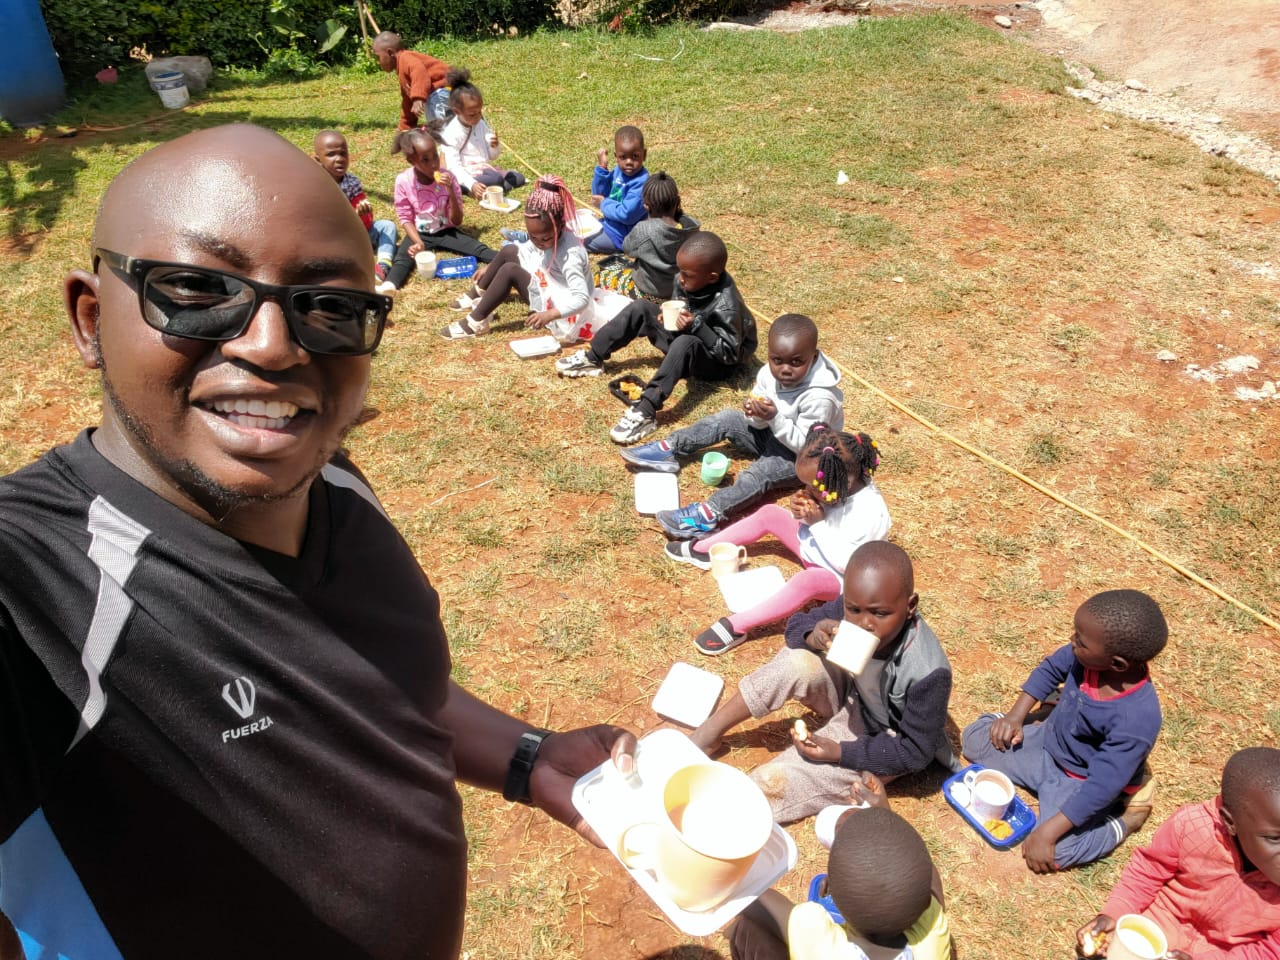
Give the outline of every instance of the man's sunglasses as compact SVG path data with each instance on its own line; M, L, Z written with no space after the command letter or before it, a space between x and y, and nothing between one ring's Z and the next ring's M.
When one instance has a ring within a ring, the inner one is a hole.
M99 261L131 278L137 289L140 309L145 322L157 331L183 338L207 341L231 341L245 334L262 300L271 299L279 303L293 339L311 354L353 356L371 353L378 345L393 302L389 297L359 290L319 285L276 285L256 281L234 273L187 264L136 258L99 248L94 253L93 268L96 273Z

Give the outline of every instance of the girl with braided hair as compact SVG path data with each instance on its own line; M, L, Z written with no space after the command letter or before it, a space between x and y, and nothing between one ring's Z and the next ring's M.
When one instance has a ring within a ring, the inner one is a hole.
M819 423L811 429L807 443L796 460L795 470L801 489L792 495L786 508L772 502L700 541L672 540L663 551L670 560L710 569L710 548L718 543L751 544L772 533L804 566L779 592L743 611L720 619L695 638L695 645L701 653L716 656L744 642L750 629L788 617L813 600L830 601L840 595L845 568L855 548L866 542L885 539L892 524L887 507L871 477L880 461L876 444L866 433L841 433Z
M596 286L616 291L634 299L641 298L658 304L671 298L677 268L676 255L681 245L699 226L698 222L684 213L676 181L663 170L650 175L642 189L642 201L647 217L635 225L623 240L622 249L627 256L612 255L601 261L597 274Z
M490 265L477 276L474 286L450 305L452 309L468 313L440 330L445 339L462 339L489 333L493 311L514 291L529 306L526 327L548 331L564 344L590 338L594 322L593 288L588 255L574 231L566 227L576 221L576 207L573 197L559 176L541 175L525 205L526 240L504 246Z

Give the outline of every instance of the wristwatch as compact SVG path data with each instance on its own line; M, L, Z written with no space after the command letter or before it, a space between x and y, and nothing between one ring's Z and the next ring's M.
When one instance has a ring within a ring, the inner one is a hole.
M503 797L508 801L531 805L532 801L529 788L531 772L542 744L552 735L552 731L540 729L523 733L511 758L503 790Z

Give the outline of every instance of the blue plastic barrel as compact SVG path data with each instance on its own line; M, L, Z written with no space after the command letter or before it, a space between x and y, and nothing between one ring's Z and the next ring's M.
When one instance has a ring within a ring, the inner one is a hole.
M63 77L37 0L0 0L0 116L15 126L29 126L46 120L63 107L66 100Z

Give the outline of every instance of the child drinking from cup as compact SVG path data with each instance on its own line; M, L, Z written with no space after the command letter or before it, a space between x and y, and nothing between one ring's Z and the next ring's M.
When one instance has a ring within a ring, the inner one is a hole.
M665 171L659 171L648 178L642 189L642 202L647 215L633 227L622 242L623 256L610 256L600 263L596 276L596 286L616 291L634 299L640 298L659 304L671 298L677 269L676 258L679 248L692 232L700 227L698 222L684 213L676 183Z
M313 156L326 172L333 178L345 195L367 231L375 253L375 275L379 293L391 293L397 288L383 289L396 253L398 232L394 222L384 219L374 220L371 205L360 179L349 171L349 150L346 138L337 130L322 130L313 137Z
M483 97L479 89L470 82L470 70L455 68L448 73L448 85L451 89L449 102L455 116L444 126L441 136L446 166L454 175L462 190L478 200L483 198L486 187L497 186L510 190L524 185L527 179L519 171L500 168L491 163L501 154L501 144L483 115Z
M525 205L526 240L504 246L491 264L480 273L471 289L449 305L468 314L440 330L446 339L460 339L489 333L492 314L513 290L530 306L525 325L533 329L546 329L561 342L574 342L581 337L589 337L595 317L588 255L577 237L570 228L576 214L575 202L561 178L553 175L541 176Z
M1099 914L1076 933L1081 956L1099 955L1097 941L1108 935L1113 940L1117 919L1126 914L1139 914L1154 922L1168 939L1170 960L1275 960L1280 957L1280 813L1280 749L1259 746L1240 750L1230 757L1223 770L1220 794L1209 801L1183 806L1156 830L1149 847L1136 849Z
M592 180L592 202L601 210L603 230L587 239L586 247L590 253L617 253L631 229L646 216L642 200L642 189L649 175L644 165L647 154L643 133L638 127L627 125L621 127L615 132L614 143L615 166L611 171L608 166L608 150L602 146L597 152L597 161Z
M937 638L919 613L911 560L901 547L879 539L857 547L845 568L842 597L787 620L784 647L771 661L743 678L735 695L692 733L691 739L709 755L719 750L724 733L747 719L765 717L795 699L823 718L824 726L803 738L792 732L792 746L751 773L769 799L777 822L789 822L815 814L830 804L843 802L864 770L886 779L920 771L935 759L953 771L960 767L944 731L952 682L951 667ZM827 660L827 654L843 620L871 633L876 644L865 667L857 676Z
M775 889L768 890L740 916L728 933L732 960L870 960L952 960L952 943L941 878L921 837L905 819L889 809L881 786L875 804L849 811L841 819L830 842L825 889L845 922L838 925L821 902L794 904Z
M839 432L843 425L843 394L839 387L841 372L818 348L818 330L812 319L800 314L784 314L771 325L768 338L768 363L759 369L751 395L739 408L730 408L701 419L663 439L620 452L623 459L641 468L674 473L680 470L682 460L724 440L756 459L739 472L735 483L714 492L706 501L693 503L679 509L659 512L656 518L670 537L684 539L701 537L717 529L725 516L740 510L772 490L798 486L795 461L815 424L823 424Z
M416 129L397 133L391 153L402 153L410 166L395 178L394 205L400 222L407 234L401 245L408 258L395 264L388 279L398 287L403 286L413 265L412 258L424 250L441 249L467 256L474 256L481 262L492 262L497 252L458 229L463 221L463 210L458 183L450 172L441 168L437 143L428 131Z
M792 495L788 508L772 503L698 541L670 540L664 551L667 558L709 570L711 548L718 543L751 544L772 533L805 567L776 594L747 609L718 620L694 639L695 646L704 654L716 656L744 642L750 629L787 617L813 600L829 601L840 595L842 579L852 552L863 543L886 538L891 524L888 508L871 478L880 461L875 443L866 433L839 433L822 424L815 424L794 468L801 489Z
M733 375L756 349L756 325L727 269L727 249L719 236L701 229L690 235L677 254L678 276L672 293L686 304L677 317L676 330L664 327L658 306L645 300L631 303L599 330L589 346L555 362L559 375L572 378L599 376L609 355L643 334L665 355L656 373L643 388L642 394L610 431L610 438L618 444L630 444L649 436L656 428L656 414L681 379L693 376L706 380L723 380Z
M1140 591L1125 589L1098 593L1076 609L1072 641L1045 658L1023 684L1022 692L1008 714L987 713L963 730L963 751L971 760L1002 772L1018 784L1038 794L1039 822L1020 847L1029 869L1038 874L1085 864L1107 855L1147 820L1155 788L1145 763L1161 728L1161 712L1148 664L1164 649L1169 630L1157 602ZM1033 707L1046 701L1061 686L1060 700L1043 722L1024 723Z

